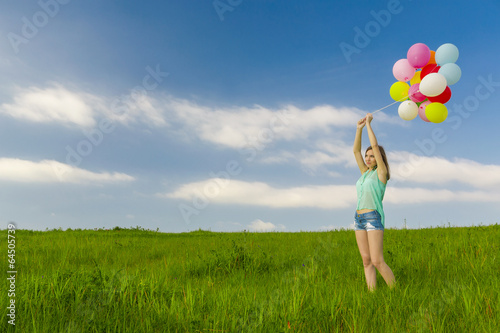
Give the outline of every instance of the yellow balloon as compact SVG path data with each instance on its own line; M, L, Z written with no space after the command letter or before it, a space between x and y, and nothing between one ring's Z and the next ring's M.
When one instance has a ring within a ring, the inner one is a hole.
M427 118L430 122L436 123L440 123L444 121L447 117L448 115L448 111L446 106L441 103L435 102L426 106L425 110L425 114Z
M390 89L390 96L396 101L403 101L407 99L408 99L408 95L410 87L407 82L398 81L393 84Z
M422 71L416 71L413 77L410 81L410 84L413 85L417 83L420 83L421 81L421 76L420 78L421 72Z

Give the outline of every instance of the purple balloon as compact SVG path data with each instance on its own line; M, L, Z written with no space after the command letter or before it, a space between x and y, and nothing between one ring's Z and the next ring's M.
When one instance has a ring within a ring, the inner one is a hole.
M431 57L431 53L429 47L426 45L422 43L417 43L412 46L409 49L407 53L407 59L411 66L415 68L421 68L425 66L429 61Z
M393 69L393 74L395 78L399 81L405 82L411 80L413 77L415 72L415 68L411 65L409 63L407 59L400 59L394 64Z
M419 83L415 83L417 84L412 85L409 90L409 96L411 100L417 103L419 102L423 102L427 97L420 92L419 89L420 84Z

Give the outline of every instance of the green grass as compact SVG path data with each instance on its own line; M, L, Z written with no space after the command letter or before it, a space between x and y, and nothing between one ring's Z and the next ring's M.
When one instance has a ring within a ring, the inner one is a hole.
M500 224L483 227L457 228L435 228L416 230L385 230L384 256L397 278L397 288L390 291L379 274L377 290L373 293L367 292L362 265L353 231L282 233L220 233L201 231L179 234L168 234L140 229L41 231L16 230L16 332L500 332L499 298L500 282ZM14 332L13 328L7 321L8 284L5 279L0 288L2 300L0 332ZM0 246L4 251L2 266L7 271L7 230L3 230Z

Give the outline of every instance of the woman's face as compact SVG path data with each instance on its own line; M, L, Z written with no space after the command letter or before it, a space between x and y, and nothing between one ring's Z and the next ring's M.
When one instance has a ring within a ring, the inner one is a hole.
M372 151L371 149L367 151L365 155L365 159L366 165L370 168L372 168L376 166L377 164L375 157L373 153L373 149Z

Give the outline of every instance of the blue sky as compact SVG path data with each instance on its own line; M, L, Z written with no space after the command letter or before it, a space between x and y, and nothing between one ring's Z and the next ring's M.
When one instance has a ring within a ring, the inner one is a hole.
M434 50L446 42L456 45L461 53L456 63L462 68L462 79L452 87L448 119L440 124L401 120L395 104L374 115L373 125L379 141L388 152L392 175L385 197L386 228L402 228L404 221L413 228L453 224L459 226L499 223L500 199L499 115L500 89L498 2L442 1L263 1L233 0L207 1L108 1L42 0L4 3L0 15L0 211L3 222L15 221L23 229L141 227L168 232L183 232L201 228L216 231L312 231L351 227L356 201L354 184L360 175L351 151L357 120L366 114L393 103L388 91L393 82L392 67L414 43L424 43ZM368 137L363 136L363 149L368 146Z

